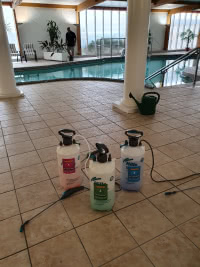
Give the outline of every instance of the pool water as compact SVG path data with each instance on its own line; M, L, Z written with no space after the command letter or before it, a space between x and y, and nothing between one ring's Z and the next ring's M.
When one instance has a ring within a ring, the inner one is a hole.
M46 81L62 79L87 78L100 78L118 80L123 80L124 78L125 64L123 59L116 59L112 61L90 61L92 62L73 64L74 65L65 64L58 66L53 66L46 68L29 69L21 70L15 70L15 79L18 84L24 83ZM146 76L148 76L163 67L170 63L170 61L165 59L153 59L147 61ZM177 71L175 69L171 69L168 73L168 81L165 74L164 84L171 85L183 83L180 73L176 73L172 75L169 75ZM157 86L161 83L163 79L162 75L160 75L152 80ZM170 84L168 83L170 79Z

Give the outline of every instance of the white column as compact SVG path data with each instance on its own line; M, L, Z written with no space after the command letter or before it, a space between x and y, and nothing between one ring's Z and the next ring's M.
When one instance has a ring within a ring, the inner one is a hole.
M1 0L0 1L0 99L3 98L18 97L23 95L23 94L20 90L16 88L16 84L14 74L11 58L9 48L7 35L5 27L4 19L3 14L2 4Z
M127 38L126 46L125 69L125 77L124 84L123 99L118 102L113 104L113 107L115 107L126 113L132 113L136 109L136 105L133 100L129 98L130 91L136 99L140 100L143 94L144 90L144 82L146 70L147 48L148 39L149 23L149 19L151 7L151 0L128 0Z

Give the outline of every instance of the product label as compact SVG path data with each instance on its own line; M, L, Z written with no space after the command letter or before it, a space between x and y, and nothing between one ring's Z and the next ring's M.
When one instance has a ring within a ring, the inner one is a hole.
M63 159L62 163L63 165L63 173L68 174L76 173L75 172L75 158L71 158L73 159Z
M94 185L94 199L97 200L107 200L108 198L108 185L105 183L101 183L95 182Z
M139 182L140 180L140 168L141 170L140 166L134 166L136 167L131 166L127 166L128 172L128 182L130 183Z

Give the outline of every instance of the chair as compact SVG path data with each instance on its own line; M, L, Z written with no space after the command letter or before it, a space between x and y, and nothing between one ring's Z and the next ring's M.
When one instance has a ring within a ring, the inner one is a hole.
M35 49L34 48L33 43L26 43L23 45L24 57L27 63L27 56L32 56L32 55L34 56L36 61L37 61L37 54Z
M21 56L19 51L16 50L15 44L9 44L11 57L17 57L17 61L18 61L18 57L20 57L21 58L21 62L22 60Z

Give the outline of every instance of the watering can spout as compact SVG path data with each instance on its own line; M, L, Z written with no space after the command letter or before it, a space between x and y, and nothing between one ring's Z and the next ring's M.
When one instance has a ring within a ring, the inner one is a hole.
M129 95L130 98L134 99L134 100L140 110L141 104L132 94L131 92Z

